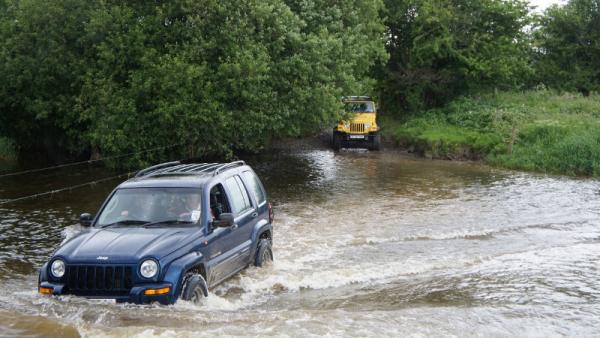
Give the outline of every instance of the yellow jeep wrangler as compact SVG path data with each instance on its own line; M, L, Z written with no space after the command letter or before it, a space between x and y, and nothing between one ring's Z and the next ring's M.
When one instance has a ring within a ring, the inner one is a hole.
M370 150L379 150L381 146L381 139L378 126L376 120L376 109L374 101L369 96L349 96L342 99L349 120L341 120L333 130L332 145L334 150L339 150L340 148L353 146L366 147Z

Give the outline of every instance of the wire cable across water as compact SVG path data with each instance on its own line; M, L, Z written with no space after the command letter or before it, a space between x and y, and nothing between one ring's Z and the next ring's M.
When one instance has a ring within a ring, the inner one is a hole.
M127 153L122 155L105 157L100 159L82 161L69 163L58 165L42 168L26 170L12 173L0 174L0 178L22 175L26 174L39 172L56 169L72 166L80 165L85 164L91 164L97 162L121 158L138 154L142 154L163 149L167 149L182 145L183 143L153 148L148 149L136 152Z
M98 183L109 181L126 176L130 177L131 175L135 174L135 171L129 172L114 176L104 178L97 180L92 181L71 186L57 189L41 193L10 199L4 201L0 201L0 206L3 205L20 201L30 199L51 195L83 187L90 185L94 185Z

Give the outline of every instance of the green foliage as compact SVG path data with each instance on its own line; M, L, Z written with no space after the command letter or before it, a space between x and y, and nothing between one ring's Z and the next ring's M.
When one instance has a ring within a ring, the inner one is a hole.
M600 91L600 0L571 0L565 5L561 6L555 5L547 9L541 19L539 29L535 32L536 50L536 80L549 87L567 91L577 91L588 95L591 91Z
M4 0L0 5L4 10L0 17L0 74L6 81L0 85L0 133L11 137L24 147L54 147L79 152L88 149L98 149L104 156L181 143L185 145L162 153L165 158L171 150L183 155L201 156L208 153L229 154L234 150L258 150L272 137L297 136L317 130L339 118L341 96L350 93L368 93L375 83L368 76L372 66L386 59L383 37L384 27L378 15L383 4L378 1L352 0L333 4L326 0L288 1L183 0L162 2ZM136 163L149 156L144 154L129 161Z
M442 158L484 159L491 164L509 168L573 175L600 175L600 96L585 97L575 94L560 94L550 91L528 91L526 92L503 92L478 96L460 98L443 108L432 110L387 129L386 133L404 146L431 157Z
M0 92L0 135L8 136L24 148L35 148L44 146L48 148L65 147L77 147L77 134L71 139L66 136L65 130L78 130L80 126L77 117L72 114L78 89L81 85L81 78L86 68L85 48L80 39L85 22L89 20L89 11L93 2L72 0L61 0L59 5L55 2L29 0L15 1L0 1Z
M392 112L420 110L441 105L462 94L477 92L490 88L511 89L520 87L531 73L529 58L529 38L525 28L533 22L529 15L527 2L518 0L408 0L404 1L388 0L386 4L388 33L390 37L388 48L391 58L381 75L380 89L385 109Z
M4 137L0 137L0 160L15 160L16 158L16 147L14 143L14 142L9 139Z

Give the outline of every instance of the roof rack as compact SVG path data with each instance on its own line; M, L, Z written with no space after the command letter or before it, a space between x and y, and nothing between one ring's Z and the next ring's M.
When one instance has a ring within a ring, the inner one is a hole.
M183 163L180 161L174 161L156 165L139 171L134 177L170 175L190 175L205 174L215 176L224 171L231 168L245 165L245 161L237 161L229 163Z
M222 165L214 170L213 175L214 176L218 175L220 172L228 169L234 167L241 166L245 165L245 162L240 160L241 161L236 161L225 164Z
M141 170L136 173L134 177L139 177L144 176L153 171L168 167L169 167L181 164L181 162L179 161L175 161L171 162L168 162L152 166Z

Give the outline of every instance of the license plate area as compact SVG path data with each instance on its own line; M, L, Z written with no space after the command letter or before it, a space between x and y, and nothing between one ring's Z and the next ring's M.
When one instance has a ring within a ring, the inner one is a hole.
M352 139L364 139L365 136L363 135L349 135L349 138Z

